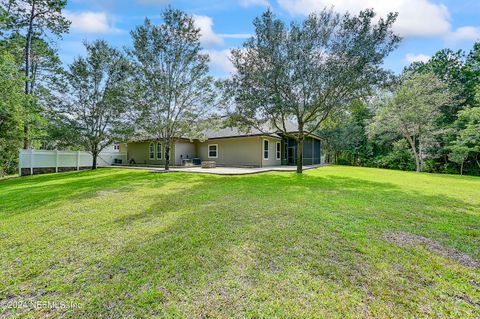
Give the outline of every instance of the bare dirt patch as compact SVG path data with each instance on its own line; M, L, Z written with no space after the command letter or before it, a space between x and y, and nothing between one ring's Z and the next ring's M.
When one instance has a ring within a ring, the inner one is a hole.
M116 189L109 189L105 190L97 191L96 194L98 196L104 196L117 193L120 191Z
M446 247L434 240L421 236L404 232L398 232L394 233L385 233L385 239L390 242L394 243L401 247L406 247L414 245L422 245L426 247L430 250L447 258L454 260L467 267L480 268L480 261L474 259L468 255L453 248Z

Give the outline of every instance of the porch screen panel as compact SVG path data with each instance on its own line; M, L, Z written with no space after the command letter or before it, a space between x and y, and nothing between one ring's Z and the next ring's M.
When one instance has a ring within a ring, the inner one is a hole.
M303 165L312 165L313 163L313 142L311 138L307 138L304 140L303 153Z
M320 161L321 155L321 151L320 140L316 140L315 138L314 143L314 156L313 163L316 164L320 164L321 160Z

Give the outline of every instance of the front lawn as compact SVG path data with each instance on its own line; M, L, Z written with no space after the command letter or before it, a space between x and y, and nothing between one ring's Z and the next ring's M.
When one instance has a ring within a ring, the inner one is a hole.
M479 318L480 312L480 178L415 173L363 168L329 166L306 172L304 176L288 173L269 173L237 177L178 173L169 174L127 169L105 169L0 180L0 317L134 318L163 317L207 318L218 317L356 318L361 317L424 318ZM81 308L52 309L41 302L76 304ZM34 310L28 301L39 302Z

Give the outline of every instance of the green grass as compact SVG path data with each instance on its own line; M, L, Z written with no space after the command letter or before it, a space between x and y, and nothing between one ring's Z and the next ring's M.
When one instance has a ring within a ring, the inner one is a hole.
M480 178L403 172L377 169L330 166L308 171L302 177L291 173L271 173L234 177L180 173L162 174L136 170L108 169L0 180L0 306L23 301L78 302L82 309L0 308L0 317L132 318L153 317L219 317L356 318L360 317L397 318L478 318L480 314L480 269L418 242L404 244L388 239L404 233L425 237L445 251L467 254L473 262L480 260Z

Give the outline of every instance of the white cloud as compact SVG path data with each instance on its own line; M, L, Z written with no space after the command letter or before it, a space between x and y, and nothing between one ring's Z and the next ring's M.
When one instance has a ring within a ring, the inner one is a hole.
M205 46L210 46L219 45L223 44L223 39L214 32L212 28L213 24L213 20L210 17L206 16L194 15L193 18L194 18L195 26L200 29L201 36L199 41Z
M253 35L251 34L246 34L240 33L238 34L218 34L219 37L226 38L244 39L250 38Z
M408 53L407 55L406 53L405 59L409 64L415 62L427 62L430 58L430 56L423 54L416 54Z
M116 28L111 20L107 14L108 13L102 12L85 11L83 12L74 12L66 11L65 14L67 18L71 21L71 29L86 33L110 33L119 32L120 30Z
M210 68L213 73L227 74L234 73L235 69L230 59L230 49L225 49L223 50L208 50L204 51L210 56L210 63L209 61Z
M270 6L268 0L240 0L240 5L244 7L259 6Z
M468 26L464 26L466 27L460 27L456 29L456 30L449 33L446 37L447 42L451 44L462 41L467 41L471 40L476 41L480 39L480 28L476 27Z
M384 17L390 12L398 12L399 15L393 29L404 37L415 36L428 36L445 35L451 29L450 16L448 9L445 5L432 3L430 0L398 0L394 1L378 0L281 0L277 0L280 6L292 15L306 15L314 11L322 10L323 8L334 6L335 10L342 12L348 11L353 13L357 13L361 10L367 8L373 8L378 15Z

